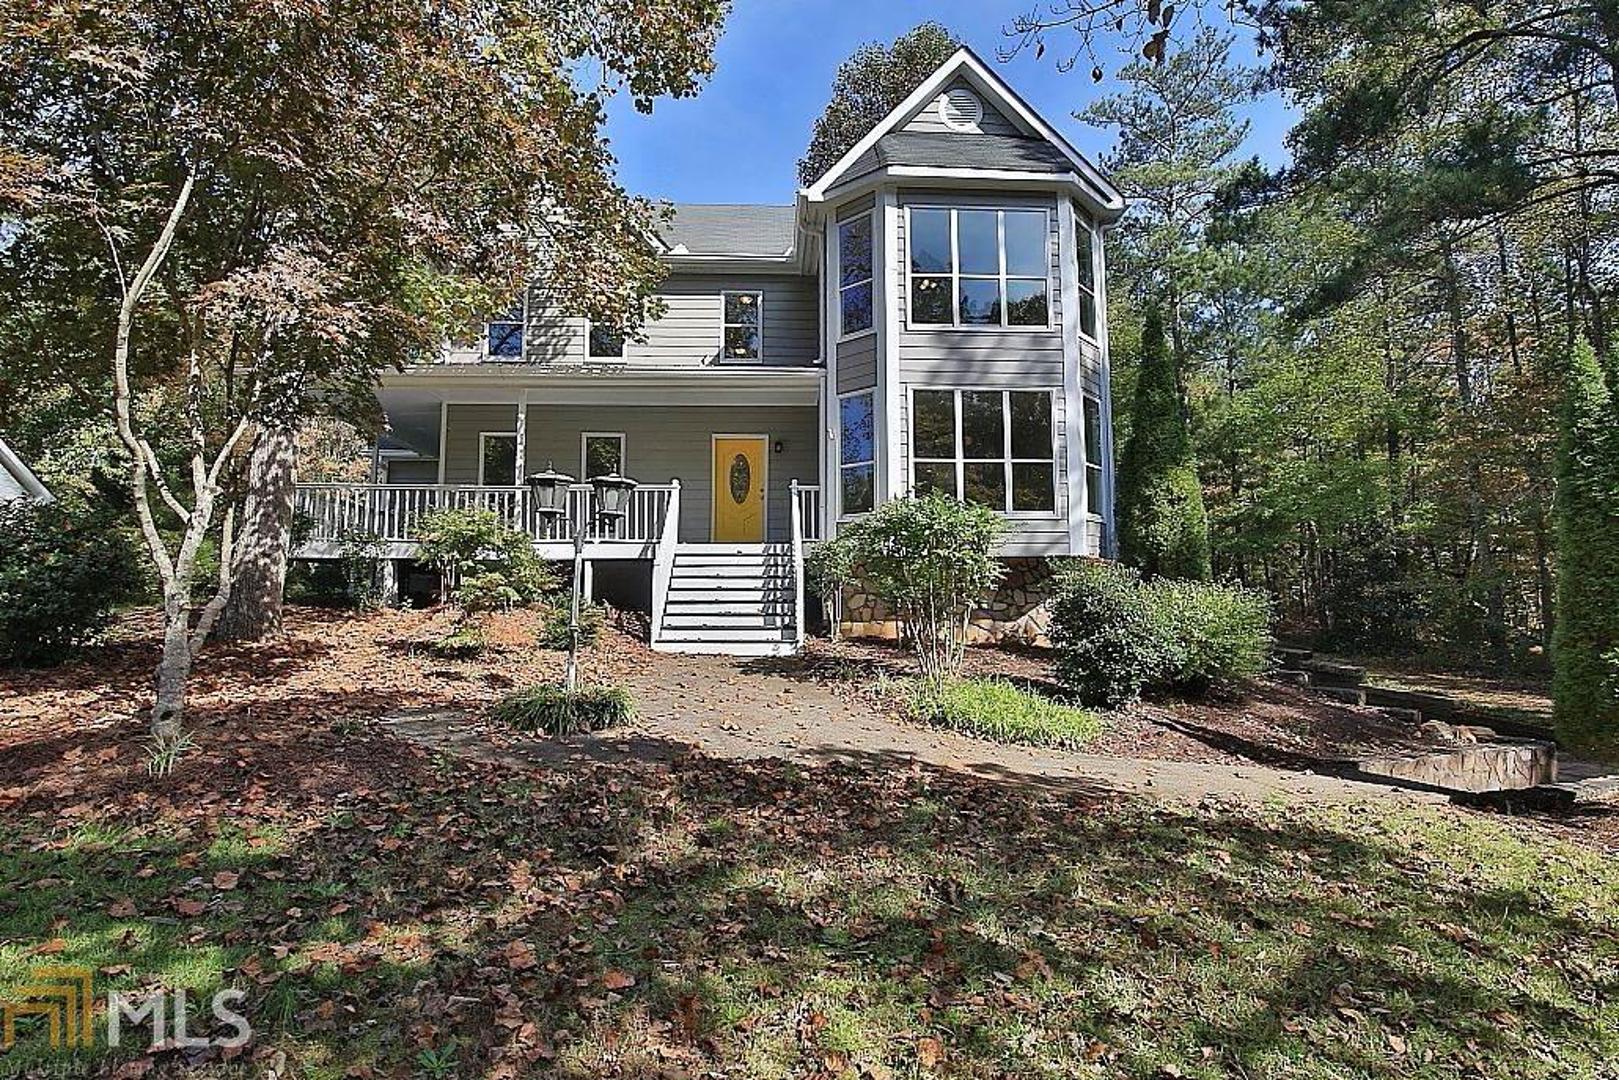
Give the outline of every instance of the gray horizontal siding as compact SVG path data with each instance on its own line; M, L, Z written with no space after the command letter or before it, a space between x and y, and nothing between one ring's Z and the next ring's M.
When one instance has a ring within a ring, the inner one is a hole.
M837 393L845 393L871 388L876 384L877 334L870 334L840 343L837 346Z
M727 290L763 292L763 364L778 366L810 366L820 361L817 279L813 276L785 275L723 277L686 274L669 276L657 290L666 311L643 328L641 341L626 342L623 360L608 361L630 367L680 368L720 363L723 334L722 294ZM525 361L532 364L585 364L588 337L586 320L567 313L541 284L530 289ZM473 363L484 360L480 343L447 351L446 362Z
M681 541L706 542L711 536L712 482L711 436L715 434L762 434L783 444L782 454L768 453L767 534L770 540L787 541L790 527L788 484L794 477L807 485L819 483L818 409L800 406L568 406L531 404L528 412L524 474L540 471L550 462L566 474L581 475L581 436L584 431L624 433L626 474L644 483L663 484L677 477L682 483ZM450 405L444 454L446 483L477 483L477 432L515 428L515 406Z
M983 116L977 127L978 131L985 134L1004 135L1020 135L1024 134L1007 117L986 101L981 93L971 87L963 80L957 79L926 105L899 130L909 132L957 134L954 130L944 124L940 117L939 100L951 90L964 87L972 91L983 104Z
M433 484L437 482L438 472L438 464L436 460L402 460L388 463L386 467L386 482L392 484Z

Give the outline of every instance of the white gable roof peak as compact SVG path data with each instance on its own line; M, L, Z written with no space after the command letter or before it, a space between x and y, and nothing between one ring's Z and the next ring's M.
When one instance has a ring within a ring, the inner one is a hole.
M931 103L954 81L961 79L973 86L984 98L987 104L997 109L1026 134L1043 139L1055 146L1074 165L1074 172L1096 190L1105 209L1115 214L1123 212L1124 204L1122 193L1093 165L969 48L963 45L821 176L804 194L811 201L820 201L858 159L869 150L884 136L898 129Z

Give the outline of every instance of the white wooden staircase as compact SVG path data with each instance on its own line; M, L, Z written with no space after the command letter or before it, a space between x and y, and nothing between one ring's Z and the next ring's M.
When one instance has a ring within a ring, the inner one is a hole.
M797 575L791 544L682 543L675 545L668 580L667 594L651 645L657 651L752 656L789 655L797 650Z

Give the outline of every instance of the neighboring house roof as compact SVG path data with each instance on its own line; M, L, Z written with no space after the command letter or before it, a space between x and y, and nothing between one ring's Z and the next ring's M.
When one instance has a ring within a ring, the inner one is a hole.
M51 503L55 498L33 472L0 437L0 501L8 501L19 498L27 498L37 503Z
M791 252L795 239L796 207L792 205L714 204L676 203L671 221L660 229L660 237L667 246L670 254L784 256Z
M1026 137L986 134L902 132L886 134L850 165L842 178L846 182L874 171L896 165L951 167L978 169L1009 169L1057 174L1071 171L1072 165L1064 153L1046 140Z

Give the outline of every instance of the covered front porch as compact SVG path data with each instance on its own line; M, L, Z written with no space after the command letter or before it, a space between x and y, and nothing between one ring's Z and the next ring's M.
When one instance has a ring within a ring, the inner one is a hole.
M587 579L601 563L615 563L650 589L652 644L682 651L789 652L803 639L803 547L827 534L828 512L820 481L826 467L825 408L819 370L666 373L485 372L480 380L455 374L401 375L384 386L381 396L391 429L373 461L373 483L301 483L296 490L297 558L333 560L360 542L395 565L416 559L421 520L444 509L484 509L529 537L543 558L571 559L576 537L582 537ZM623 514L609 520L596 515L589 478L612 473L636 480ZM572 476L560 514L543 512L524 478L552 471Z

